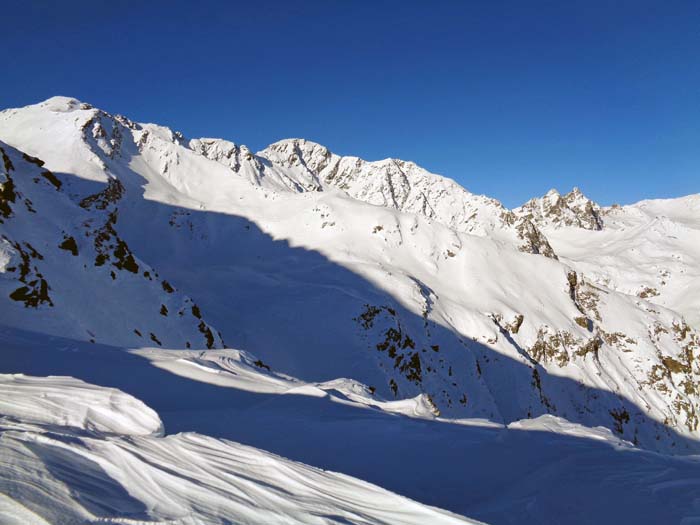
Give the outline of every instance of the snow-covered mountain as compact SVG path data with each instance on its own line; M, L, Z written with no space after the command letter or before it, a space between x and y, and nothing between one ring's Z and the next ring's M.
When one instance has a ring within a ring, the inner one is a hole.
M572 191L563 196L556 190L550 190L544 197L532 199L522 206L513 211L517 216L526 218L541 226L557 227L566 226L572 226L590 230L602 230L603 224L601 206L586 197L578 188L574 188Z
M449 227L454 230L511 242L522 251L554 257L554 253L546 239L528 218L518 218L498 201L485 196L472 194L451 180L428 172L414 163L396 159L368 162L356 157L339 157L321 145L301 139L291 139L272 144L257 155L292 176L307 191L322 191L331 187L339 188L353 198L376 205L425 216Z
M517 215L527 217L537 224L566 263L585 274L594 283L671 309L681 314L690 325L700 328L700 194L676 199L649 200L626 206L601 207L576 189L563 197L553 190L540 199L533 199L514 211Z
M3 307L3 321L9 325L38 328L42 331L94 341L105 336L99 333L104 326L115 344L129 345L141 341L159 345L215 348L223 345L219 335L203 320L198 307L190 298L177 291L150 266L135 256L118 232L119 212L118 205L125 189L118 179L110 178L105 188L76 202L64 193L62 179L43 167L43 162L4 145L0 145L2 192L2 236L0 240L0 290L13 307Z
M564 196L552 192L513 211L408 162L390 159L376 162L337 156L318 144L296 139L278 142L255 155L243 146L216 139L189 139L162 126L136 123L63 96L36 105L0 112L0 248L0 304L7 357L0 360L0 372L68 375L135 395L162 413L166 433L185 429L245 443L297 460L358 477L423 503L491 522L556 522L558 486L568 475L586 478L582 465L547 470L540 483L552 493L534 513L524 493L506 485L509 475L482 475L498 496L479 493L468 465L498 460L499 447L481 457L452 449L462 442L489 444L512 439L515 451L551 463L545 434L570 436L551 449L584 458L590 439L605 441L601 475L613 477L618 455L637 451L661 473L690 467L693 462L642 451L682 454L699 452L698 275L699 197L602 209L576 190ZM421 448L417 471L391 451L392 444L406 454L412 442ZM643 507L649 487L643 483L616 492ZM692 513L692 498L682 490L673 512ZM358 448L346 457L327 441L345 443L347 435ZM426 469L445 482L445 492L422 482ZM538 436L529 446L518 440L522 434ZM369 468L384 454L387 469ZM144 513L166 519L155 506ZM113 373L97 371L103 359ZM606 516L616 516L610 499ZM280 441L276 426L290 438ZM151 378L142 384L129 376Z

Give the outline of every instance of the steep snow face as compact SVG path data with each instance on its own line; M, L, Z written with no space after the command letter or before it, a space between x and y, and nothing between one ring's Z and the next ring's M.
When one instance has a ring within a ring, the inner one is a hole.
M160 437L160 421L155 413L141 402L119 391L87 384L71 378L44 378L0 375L0 508L3 523L29 525L49 523L80 524L91 522L191 524L195 523L288 524L467 524L476 522L442 510L425 506L349 476L321 470L233 442L191 433Z
M371 162L355 157L341 157L332 153L324 146L301 139L291 139L277 142L257 154L293 174L294 178L303 181L304 189L320 191L327 188L338 188L354 198L371 204L422 215L458 231L480 236L486 236L513 244L523 251L551 257L555 256L545 236L527 219L517 217L497 200L484 196L472 194L451 180L428 172L414 163L393 159Z
M46 169L43 162L0 142L0 292L3 297L3 323L14 326L23 326L46 333L122 345L164 344L172 346L221 347L223 343L217 331L204 320L198 306L188 297L177 290L152 267L136 256L120 234L120 202L127 198L124 184L107 173L102 173L109 183L84 198L71 196L67 178Z
M177 349L220 348L226 343L258 355L263 365L317 384L350 375L387 400L423 399L422 405L447 418L483 418L505 423L549 413L586 426L604 426L626 440L657 450L685 452L697 450L700 367L693 357L698 350L698 334L679 314L619 292L555 259L520 253L517 242L503 242L497 222L479 224L479 236L463 232L471 193L400 160L372 163L334 156L318 145L288 141L257 157L220 140L186 141L180 134L154 124L138 124L85 105L50 102L0 113L0 138L43 159L25 159L19 151L3 146L9 162L3 173L3 278L0 283L6 325L117 346L159 345ZM430 208L446 215L437 221L413 198L428 191ZM54 149L53 133L59 133L67 149ZM486 203L481 211L489 218L499 207Z
M94 117L100 113L89 105L67 97L54 97L41 103L21 109L8 109L0 112L0 122L11 124L11 137L8 143L21 143L23 147L22 152L35 157L41 151L54 159L51 169L58 173L68 173L75 174L79 172L79 176L91 181L106 182L107 178L104 169L104 164L96 154L82 141L76 141L75 132L79 131L87 137L92 131L90 125Z
M589 230L601 230L604 225L600 206L585 196L578 188L574 188L572 191L562 196L554 189L550 190L544 197L532 199L521 207L512 211L516 216L526 218L532 221L540 227L559 227L568 226L581 228Z

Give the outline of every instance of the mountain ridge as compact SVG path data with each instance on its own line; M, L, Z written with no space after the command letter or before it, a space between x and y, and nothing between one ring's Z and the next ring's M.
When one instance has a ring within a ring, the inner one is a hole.
M369 161L335 155L315 142L281 141L255 155L248 148L217 139L191 139L157 124L140 124L66 97L0 113L0 301L4 322L0 337L22 365L19 371L50 375L74 368L75 377L98 384L100 379L162 406L172 427L237 440L237 433L260 438L290 405L312 420L314 402L294 404L295 396L337 404L360 410L358 420L346 413L338 419L358 433L369 421L383 421L374 431L387 444L394 438L381 427L398 415L464 438L453 426L483 425L503 429L555 429L661 454L693 454L700 450L699 337L694 315L700 223L700 200L693 196L673 201L646 201L627 207L598 208L579 191L544 196L554 207L534 199L524 213L534 217L520 220L518 213L406 161ZM300 432L293 443L263 442L277 452L311 464L330 461L305 449ZM128 377L131 368L138 378L156 378L175 389L172 396ZM121 372L117 383L99 369L102 358ZM377 472L371 481L401 487L390 473ZM343 472L364 476L353 464L339 460ZM519 229L539 239L525 248ZM320 443L326 438L323 422L313 433ZM451 510L466 512L456 499L446 499ZM253 411L249 406L251 389L261 396ZM236 418L245 418L251 429L237 428ZM591 209L601 218L600 229L590 219ZM537 253L545 243L553 251L547 257ZM401 471L408 479L421 473Z
M290 146L297 147L299 143L307 145L313 150L320 150L323 156L354 160L362 164L379 165L391 164L411 166L434 178L444 180L460 188L475 197L494 202L507 211L526 213L523 209L529 202L541 200L549 196L557 196L565 200L574 197L583 199L584 204L590 203L595 208L605 213L616 209L634 207L643 203L662 201L672 202L699 196L700 193L677 197L644 199L631 204L602 206L589 198L577 187L573 187L568 193L564 194L554 187L540 197L534 197L522 205L511 208L506 207L496 199L482 194L475 194L468 191L459 183L447 176L431 173L413 161L392 157L372 161L356 156L341 156L331 152L329 148L317 142L299 137L291 137L278 140L255 153L244 144L221 138L205 137L186 139L183 134L168 127L150 123L138 123L116 113L112 114L101 110L96 110L93 105L68 96L53 96L41 102L25 107L46 107L52 111L65 112L81 109L86 110L94 110L106 116L122 121L128 126L140 126L146 129L152 128L161 129L170 141L186 143L194 150L205 148L205 145L225 147L218 156L228 159L238 152L247 160L251 161L258 157L268 160L267 155L272 151L284 149ZM4 110L0 110L0 114L15 111L23 108L9 108ZM205 151L196 151L203 156L209 158ZM312 165L312 169L317 169L318 165ZM218 157L213 152L212 157Z

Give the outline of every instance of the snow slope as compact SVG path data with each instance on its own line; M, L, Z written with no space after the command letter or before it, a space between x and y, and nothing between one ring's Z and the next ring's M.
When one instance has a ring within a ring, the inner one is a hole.
M644 299L680 313L691 326L700 327L700 194L676 199L649 200L626 206L600 207L576 189L562 198L554 190L541 199L534 199L514 212L532 218L544 232L563 261L585 274L594 282L617 291Z
M287 460L251 447L194 433L186 433L162 437L160 420L154 412L137 400L121 392L91 385L70 378L0 375L0 400L21 402L21 406L2 403L0 409L0 520L4 524L162 523L319 524L417 524L428 523L443 524L476 523L450 513L422 505L351 477L324 471Z
M220 336L202 318L198 306L160 277L155 269L135 256L116 230L119 216L116 204L124 190L122 183L112 177L104 189L85 199L71 199L58 176L45 169L42 162L0 143L0 154L3 160L0 175L4 180L3 202L6 211L0 215L2 234L0 241L0 290L12 307L2 309L5 323L41 327L46 332L94 340L101 337L99 327L109 330L110 340L119 344L135 344L146 340L159 344L222 347Z
M696 504L700 482L697 457L673 457L637 449L607 429L584 427L550 415L519 421L506 426L483 420L453 420L409 408L408 399L397 412L379 397L369 395L367 387L346 379L323 383L309 383L249 364L249 356L234 350L176 350L157 348L128 350L4 328L0 330L6 369L23 369L33 374L69 372L91 383L107 385L137 395L160 413L168 438L129 438L129 451L135 453L134 442L147 451L141 457L152 461L146 465L137 463L127 480L118 468L111 468L108 473L135 497L141 499L141 479L148 481L159 467L176 478L182 474L180 463L190 466L190 453L171 457L169 445L195 432L217 439L200 438L213 446L196 449L194 467L183 476L182 487L202 495L187 480L201 479L199 465L211 466L211 456L224 463L219 448L237 457L223 440L251 445L304 463L353 476L416 500L490 523L508 524L591 523L690 523L699 516ZM186 492L173 490L174 505L193 505ZM86 488L79 496L100 500L101 491ZM213 523L220 514L204 506L197 510L196 518L211 510ZM255 470L248 470L251 484L259 477ZM216 482L229 488L236 478ZM281 505L295 493L285 495L274 504ZM115 507L110 512L127 511L129 506ZM402 514L389 523L411 519ZM338 496L329 484L325 493ZM83 453L81 441L76 442L77 452ZM24 492L24 504L34 497ZM284 489L289 479L278 480ZM262 523L286 522L281 518ZM155 444L161 452L152 454Z

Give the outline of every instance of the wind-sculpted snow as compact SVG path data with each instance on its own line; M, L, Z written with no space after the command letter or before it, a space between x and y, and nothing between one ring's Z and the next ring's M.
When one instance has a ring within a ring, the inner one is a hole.
M298 140L282 141L255 155L242 146L216 139L189 139L163 126L139 123L58 96L38 105L0 112L0 171L0 305L7 327L95 345L135 348L130 363L137 378L144 362L178 381L162 391L128 382L123 389L156 407L167 425L235 440L246 434L248 443L371 480L415 499L469 515L468 509L481 508L480 519L504 514L440 494L437 489L395 479L328 456L320 444L335 437L318 428L314 451L294 444L281 446L260 428L301 424L280 408L259 422L246 403L263 397L273 405L298 407L291 399L303 400L304 424L319 418L311 398L335 417L338 405L369 418L354 428L358 434L391 416L441 428L479 424L525 430L540 428L575 437L588 434L663 453L686 454L700 451L699 337L693 315L697 297L697 209L694 199L641 203L632 207L601 209L576 192L531 207L531 219L425 171L411 163L394 160L371 162L333 155L320 145ZM5 372L70 375L113 387L112 369L85 376L52 357L44 361L0 362ZM411 441L423 431L412 423L390 442L411 457ZM550 238L560 258L537 256ZM424 468L440 447L429 440ZM234 415L217 411L230 402L240 403ZM192 381L208 385L190 399ZM68 354L58 341L46 353ZM170 396L165 412L155 401ZM230 399L220 392L239 392Z
M85 511L112 523L172 519L177 523L215 523L229 521L248 523L331 523L342 518L351 523L450 523L458 519L394 496L365 483L307 467L230 441L244 443L308 464L360 478L427 504L491 523L619 523L654 524L697 519L698 459L666 456L637 449L607 429L584 427L550 415L504 424L480 419L445 419L420 408L422 403L386 402L357 381L341 379L323 383L307 383L255 364L259 359L238 350L176 350L155 348L133 351L0 328L5 369L23 368L34 374L69 370L86 381L117 387L138 396L160 412L167 438L103 436L96 432L82 433L70 428L3 420L0 442L0 504L5 516L28 515L15 523L40 522L38 516L57 523L85 522ZM24 394L25 405L46 406L43 400ZM48 389L54 379L31 378Z
M39 378L20 375L0 375L0 413L2 417L33 425L68 427L77 430L84 430L102 433L129 435L161 435L163 431L162 423L155 412L140 401L118 390L92 386L70 377L59 377Z
M0 521L8 525L108 523L160 523L179 524L212 523L269 524L274 523L305 524L454 524L475 522L441 510L425 506L349 476L320 470L233 442L190 433L159 437L159 419L151 409L124 393L87 384L70 378L0 376Z

